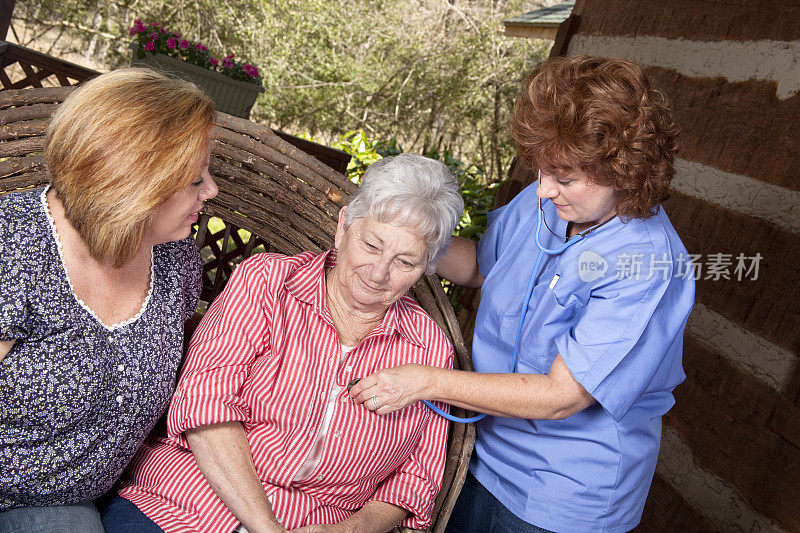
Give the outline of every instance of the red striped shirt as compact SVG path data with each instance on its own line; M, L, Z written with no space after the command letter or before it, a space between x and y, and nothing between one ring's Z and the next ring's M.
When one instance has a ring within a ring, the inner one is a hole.
M204 480L182 432L206 424L242 421L258 474L276 515L288 529L316 523L336 523L351 515L368 501L384 501L411 511L401 525L413 528L427 527L443 474L448 423L420 403L382 417L351 401L345 387L349 381L388 367L411 363L451 368L453 353L447 337L413 299L406 295L391 306L384 318L339 365L342 348L325 301L325 267L335 266L335 251L318 254L308 252L292 257L259 253L238 266L222 294L215 300L194 334L180 380L168 414L168 436L144 445L133 460L120 492L168 533L198 531L230 533L239 523ZM311 449L324 413L326 400L334 384L342 387L326 437L321 460L306 480L292 481Z

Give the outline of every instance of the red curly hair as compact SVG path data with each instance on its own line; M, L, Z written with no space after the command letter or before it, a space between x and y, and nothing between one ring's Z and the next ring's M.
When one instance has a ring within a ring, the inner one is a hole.
M673 163L677 148L677 132L663 95L653 88L638 66L627 59L581 56L561 56L549 60L536 67L527 77L523 91L516 101L511 122L511 132L517 144L520 158L532 167L566 174L577 168L585 172L597 184L614 187L618 192L617 214L624 219L647 218L655 214L654 208L668 197L667 189L674 174Z

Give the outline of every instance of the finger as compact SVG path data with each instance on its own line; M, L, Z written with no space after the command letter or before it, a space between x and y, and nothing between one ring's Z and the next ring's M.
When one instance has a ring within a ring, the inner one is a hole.
M365 377L358 380L350 389L351 397L355 398L361 394L365 390L372 387L377 383L377 379L375 373Z
M367 402L375 395L374 392L370 392L370 389L365 389L360 393L354 396L353 396L351 391L351 396L356 404L364 404Z
M402 407L398 407L391 405L382 405L378 410L374 411L372 412L374 412L380 416L384 416L392 413L400 409Z
M364 401L362 405L367 409L370 411L376 411L380 406L378 402L377 404L377 399L373 396Z
M370 377L361 379L350 391L350 395L357 404L362 404L374 396L375 396L377 391L373 389L377 385L377 381L371 375Z

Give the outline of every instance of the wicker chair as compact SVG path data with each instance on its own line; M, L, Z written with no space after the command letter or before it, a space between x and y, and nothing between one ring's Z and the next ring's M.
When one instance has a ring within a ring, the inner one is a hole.
M226 114L218 114L215 121L210 170L219 187L219 195L208 203L197 227L195 238L203 256L203 289L201 299L201 311L220 293L236 264L253 253L264 251L292 254L307 250L321 251L332 247L339 209L346 203L355 186L340 174L280 138L268 128ZM0 194L42 186L48 182L42 151L47 123L55 108L74 89L70 87L0 90ZM464 480L475 437L474 425L450 424L448 452L442 489L436 501L433 524L428 531L437 532L443 531ZM412 294L449 337L455 348L457 369L473 369L454 312L436 276L425 276L412 287ZM454 414L464 416L464 411L456 408Z

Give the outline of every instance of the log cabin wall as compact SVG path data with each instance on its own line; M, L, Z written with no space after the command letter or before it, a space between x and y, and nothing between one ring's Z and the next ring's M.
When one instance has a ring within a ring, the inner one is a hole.
M619 0L577 0L572 20L562 28L560 50L572 55L621 56L638 62L671 102L682 140L671 197L664 206L690 253L698 256L697 302L686 329L684 363L687 380L675 390L676 405L665 418L660 458L639 531L800 531L800 233L800 4L788 1L771 2L675 0L663 2ZM532 179L528 173L518 167L498 198L500 206Z

